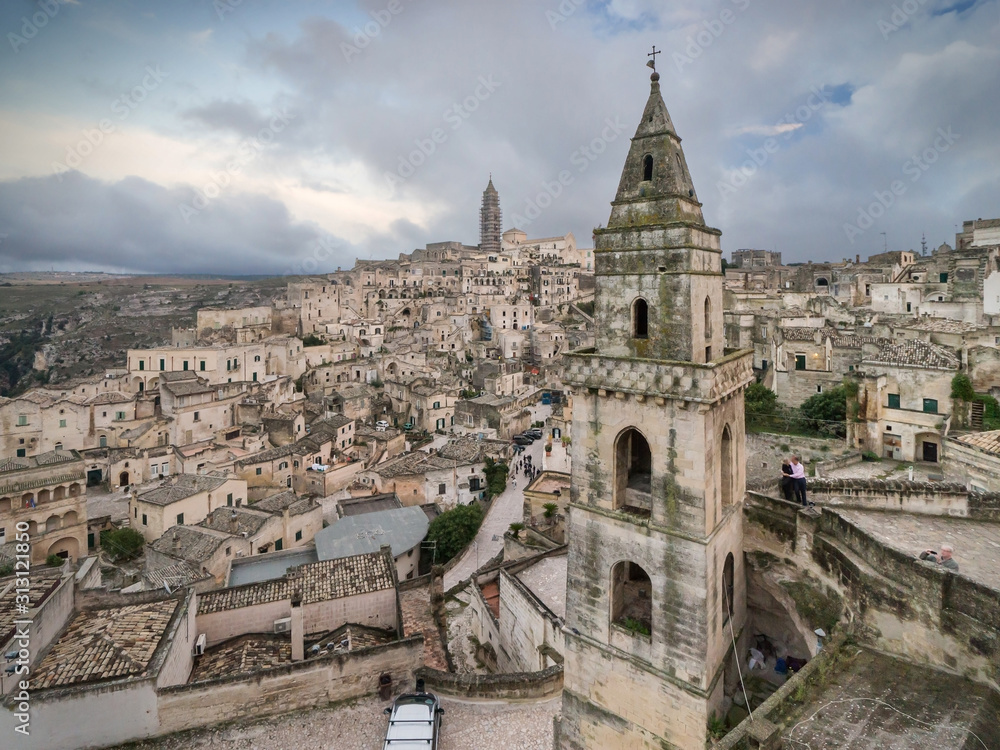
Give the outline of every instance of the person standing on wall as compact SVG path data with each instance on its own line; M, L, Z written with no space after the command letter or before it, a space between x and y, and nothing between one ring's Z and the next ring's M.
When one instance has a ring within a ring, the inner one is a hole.
M781 469L780 488L784 499L790 502L793 498L793 493L794 481L792 477L792 470L790 461L786 459L782 464Z
M806 486L806 480L804 467L801 462L800 456L795 455L791 457L791 461L790 465L792 471L791 476L793 483L793 487L796 501L800 503L804 507L808 505L807 501Z

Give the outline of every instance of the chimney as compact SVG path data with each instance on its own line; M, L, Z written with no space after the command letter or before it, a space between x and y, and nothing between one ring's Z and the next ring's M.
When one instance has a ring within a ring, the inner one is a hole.
M860 254L856 254L856 263L859 264L860 264Z
M239 529L238 515L236 510L232 510L230 514L229 523L229 529L231 534L236 535Z
M173 534L172 547L173 553L175 557L180 557L181 547L181 540L178 533Z
M291 657L293 662L302 661L304 657L304 623L303 612L301 604L302 595L300 589L296 589L291 600Z

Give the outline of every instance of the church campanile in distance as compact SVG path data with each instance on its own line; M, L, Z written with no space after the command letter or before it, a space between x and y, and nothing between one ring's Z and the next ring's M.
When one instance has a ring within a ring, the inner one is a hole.
M596 232L596 347L568 354L563 381L573 394L572 483L568 524L569 546L563 704L555 743L559 750L704 749L709 715L721 709L725 684L735 679L734 640L739 643L746 618L742 517L745 482L744 389L753 380L751 351L725 351L720 231L706 226L675 128L660 94L659 74L653 71L649 98L629 151L607 227Z

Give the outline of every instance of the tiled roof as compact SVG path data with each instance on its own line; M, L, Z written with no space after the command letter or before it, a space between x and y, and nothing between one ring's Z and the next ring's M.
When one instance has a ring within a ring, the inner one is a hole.
M202 682L232 675L243 675L280 666L291 663L291 639L289 635L262 634L248 634L224 642L209 649L196 659L189 683Z
M401 508L402 504L395 492L366 497L343 499L338 502L340 512L343 517L353 516L393 509Z
M282 514L287 507L291 516L299 515L309 511L318 506L312 498L299 498L294 492L289 490L252 503L251 507L256 510L260 510L274 514Z
M222 477L182 474L171 477L159 486L138 495L138 501L155 505L166 506L205 491L211 491L223 485L228 480Z
M904 323L897 327L925 331L947 333L968 333L986 330L986 326L976 324L964 321L941 318L924 317L908 325Z
M417 475L441 469L450 469L460 465L471 463L467 461L459 461L439 457L435 455L430 455L418 451L405 454L376 466L372 471L382 477L389 478L400 476Z
M239 507L222 506L211 512L198 526L234 535L241 534L245 532L250 536L256 535L271 516L264 511ZM232 526L235 519L235 528Z
M975 448L986 453L994 455L1000 455L1000 430L968 434L955 438L956 441Z
M813 341L817 332L822 332L821 328L794 326L796 327L785 327L781 328L784 339L788 341Z
M893 366L902 366L935 369L954 370L959 367L959 358L951 350L941 346L914 339L905 341L895 342L883 339L878 339L878 350L871 354L863 354L862 359L863 364L879 364Z
M290 599L295 591L301 591L303 605L394 588L393 564L380 552L306 564L293 569L283 578L231 588L205 594L199 600L199 615L243 608L269 602Z
M44 467L83 460L75 451L57 450L43 453L30 457L9 457L0 459L0 473L25 470L33 468Z
M165 633L170 621L180 602L174 599L98 610L83 610L76 613L66 630L32 673L32 686L35 690L143 675Z
M209 559L221 546L230 542L232 538L230 534L199 526L176 525L171 527L151 545L154 550L166 555L196 563L200 563Z

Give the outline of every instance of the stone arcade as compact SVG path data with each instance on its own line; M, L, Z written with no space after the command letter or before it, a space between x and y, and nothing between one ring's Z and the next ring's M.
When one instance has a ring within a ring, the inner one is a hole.
M704 748L707 718L722 705L726 676L735 677L733 650L746 618L742 515L745 484L743 391L752 378L751 351L724 351L720 231L706 226L676 132L660 94L659 75L653 71L650 97L630 148L607 227L596 234L596 348L568 354L564 381L574 392L573 471L569 517L569 552L566 623L565 686L556 746L564 750L608 748Z

